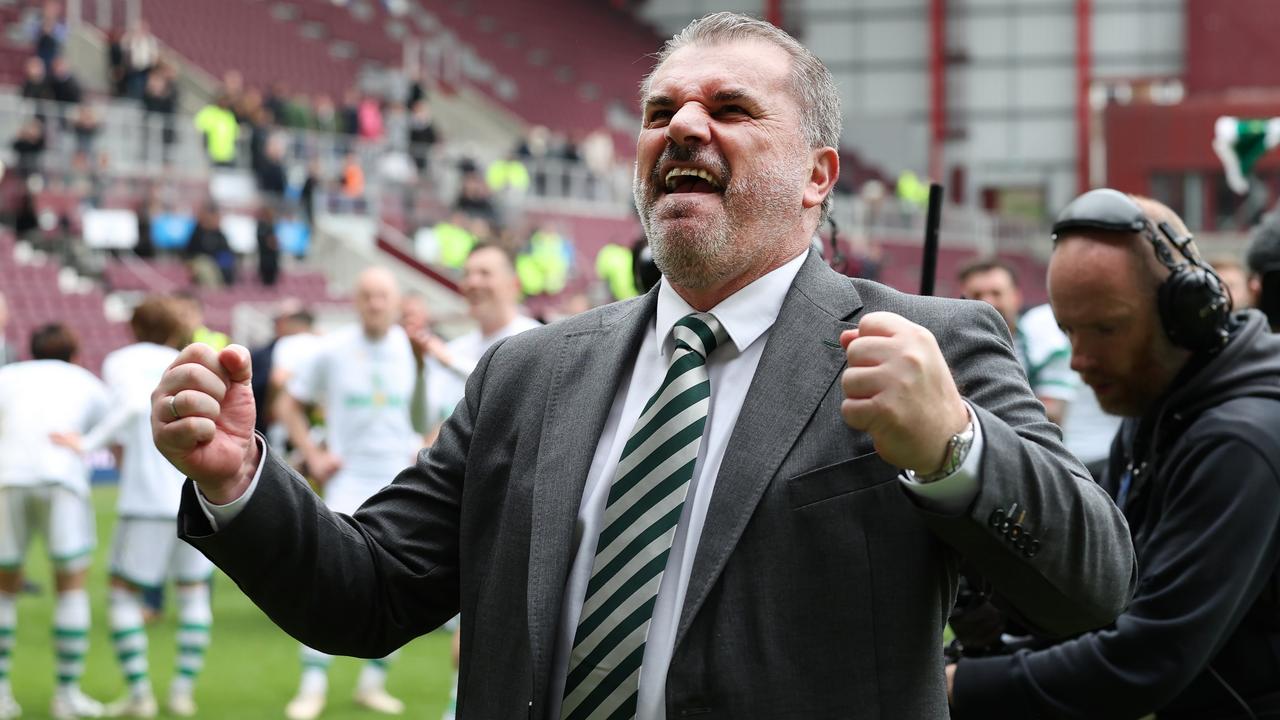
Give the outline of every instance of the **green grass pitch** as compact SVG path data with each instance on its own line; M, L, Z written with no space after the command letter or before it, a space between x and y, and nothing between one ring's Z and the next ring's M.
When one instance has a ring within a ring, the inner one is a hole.
M300 671L298 644L263 615L224 574L214 575L212 642L196 689L200 718L251 720L283 717L283 708L295 691ZM18 607L18 624L11 679L15 697L24 709L23 718L46 718L54 683L54 657L51 632L53 586L43 544L38 541L29 551L26 567L28 577L41 587L40 595L22 595ZM89 580L93 617L90 651L81 687L92 697L106 702L123 694L124 681L112 649L106 616L107 558L115 517L116 486L98 486L92 490L99 542ZM440 719L448 698L452 673L449 658L450 638L446 632L438 631L404 646L390 668L387 690L407 703L404 717L426 720ZM151 678L161 705L174 670L176 620L171 588L164 618L148 627ZM351 699L361 661L336 657L330 671L329 704L321 717L326 720L364 719L386 717L357 707Z

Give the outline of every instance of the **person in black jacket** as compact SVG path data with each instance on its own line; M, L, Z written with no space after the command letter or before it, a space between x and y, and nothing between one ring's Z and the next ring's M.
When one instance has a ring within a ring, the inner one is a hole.
M1102 484L1128 519L1141 573L1135 598L1112 626L1039 650L962 661L949 667L953 718L1138 718L1154 713L1162 720L1280 719L1280 432L1280 339L1268 332L1266 318L1254 309L1231 314L1216 276L1190 259L1198 256L1182 221L1163 204L1097 189L1069 204L1054 228L1055 249L1049 267L1049 292L1055 315L1073 344L1072 366L1094 390L1104 411L1126 417L1113 447ZM1185 240L1186 255L1175 250Z

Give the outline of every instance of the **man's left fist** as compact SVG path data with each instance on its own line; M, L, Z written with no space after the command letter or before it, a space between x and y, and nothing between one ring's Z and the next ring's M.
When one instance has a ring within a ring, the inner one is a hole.
M878 453L887 463L922 474L931 474L944 466L947 443L951 436L964 430L969 421L968 411L956 387L950 371L933 335L925 328L893 313L876 311L863 317L857 329L842 332L840 340L846 351L848 365L840 380L845 397L840 412L848 425L871 435Z

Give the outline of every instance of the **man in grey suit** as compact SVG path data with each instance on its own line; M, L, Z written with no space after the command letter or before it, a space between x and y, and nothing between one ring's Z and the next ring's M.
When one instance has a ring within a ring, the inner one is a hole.
M485 354L434 447L351 517L329 513L294 473L253 437L248 356L241 348L188 347L152 395L156 444L188 477L180 532L225 570L281 626L308 644L335 653L377 657L461 613L460 712L466 718L942 718L948 716L941 639L963 561L983 572L1013 613L1041 632L1067 635L1111 622L1130 596L1136 565L1122 516L1064 448L1023 379L1000 317L980 303L911 297L833 272L808 248L838 174L839 107L831 76L815 57L785 33L754 19L722 12L696 21L669 42L644 87L644 117L637 144L635 199L664 281L649 294L506 339Z

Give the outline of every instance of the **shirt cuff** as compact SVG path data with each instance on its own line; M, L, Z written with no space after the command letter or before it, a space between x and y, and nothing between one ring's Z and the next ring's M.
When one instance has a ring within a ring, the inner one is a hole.
M238 515L255 490L264 467L267 456L266 444L260 435L255 433L255 440L258 444L260 455L260 460L250 485L240 497L224 505L217 505L206 499L197 484L195 495L202 511L210 523L215 532L231 523Z
M974 427L974 438L968 455L959 468L951 474L930 483L920 483L908 472L898 476L902 484L926 510L947 515L958 515L964 513L980 491L980 471L984 447L984 438L981 423L967 400L966 407Z

